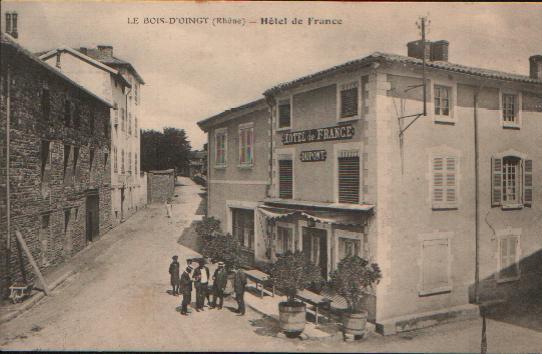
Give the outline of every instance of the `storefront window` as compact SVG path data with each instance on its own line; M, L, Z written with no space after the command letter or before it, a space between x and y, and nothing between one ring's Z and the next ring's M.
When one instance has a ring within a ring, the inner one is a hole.
M232 217L233 225L232 229L233 235L237 237L239 241L244 247L254 251L254 211L247 209L232 209Z

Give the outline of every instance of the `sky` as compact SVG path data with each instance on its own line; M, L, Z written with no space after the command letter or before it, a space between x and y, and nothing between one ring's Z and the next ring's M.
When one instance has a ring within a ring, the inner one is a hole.
M206 141L206 137L195 122L262 97L263 91L277 84L371 54L376 51L406 55L406 43L421 38L416 22L421 15L430 18L428 39L450 41L450 62L529 75L528 57L542 53L542 4L411 3L297 2L177 2L173 1L111 2L40 2L2 1L2 20L6 11L16 10L19 15L19 42L34 52L63 46L92 47L101 44L112 45L116 56L132 63L147 84L142 88L141 129L160 129L167 126L185 129L194 149L200 149ZM244 24L211 24L215 18L244 19ZM289 24L261 24L261 18L286 18ZM176 19L174 24L144 23L145 18ZM334 20L340 24L307 24L308 18ZM207 18L208 23L185 24L179 22L187 18ZM295 17L303 20L303 24L291 24Z

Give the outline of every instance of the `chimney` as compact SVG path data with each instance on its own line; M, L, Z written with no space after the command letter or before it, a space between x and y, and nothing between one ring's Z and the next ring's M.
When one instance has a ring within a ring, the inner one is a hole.
M79 52L85 55L88 55L88 49L85 47L80 47L79 50Z
M97 47L101 58L109 58L113 56L113 47L109 45L98 45Z
M542 55L534 55L529 58L530 68L530 77L534 79L537 79L542 80Z
M408 56L411 57L419 59L423 59L424 53L426 61L431 59L431 42L429 41L425 41L425 47L421 39L416 41L414 41L407 43L408 52Z
M18 36L17 25L18 15L16 12L6 12L5 15L5 21L6 25L5 32L17 40Z
M448 61L449 43L448 41L444 40L441 40L431 43L431 60L434 61Z

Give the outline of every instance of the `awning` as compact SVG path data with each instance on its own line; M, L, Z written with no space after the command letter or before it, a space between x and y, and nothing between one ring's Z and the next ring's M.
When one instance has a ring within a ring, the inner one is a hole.
M295 215L317 222L332 224L355 226L363 225L364 221L364 217L359 212L339 211L328 211L306 210L299 210L283 208L279 208L266 206L259 206L257 209L269 219L274 220L279 220L284 219L290 216Z

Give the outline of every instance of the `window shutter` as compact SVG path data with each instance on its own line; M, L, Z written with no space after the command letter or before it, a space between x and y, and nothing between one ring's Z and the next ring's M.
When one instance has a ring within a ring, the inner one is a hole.
M446 160L446 202L455 204L457 201L457 189L456 185L457 185L456 181L457 177L456 175L457 167L457 162L455 157L447 157Z
M279 197L285 199L293 199L293 164L292 160L279 160Z
M500 206L502 202L501 203L502 197L502 158L492 158L492 176L491 180L492 186L492 201L491 206Z
M533 200L533 180L532 171L533 169L532 160L525 160L524 163L524 205L530 207L531 207Z
M288 127L290 126L291 114L291 107L289 101L287 103L283 103L279 104L279 128Z
M444 202L444 158L440 157L433 157L433 163L432 167L433 171L433 189L432 193L433 203L440 203Z
M353 152L345 152L340 153L338 160L338 199L339 203L359 203L360 195L360 163L357 151Z
M358 115L358 87L357 83L353 83L348 85L342 85L340 95L341 104L341 108L340 117L344 118Z

